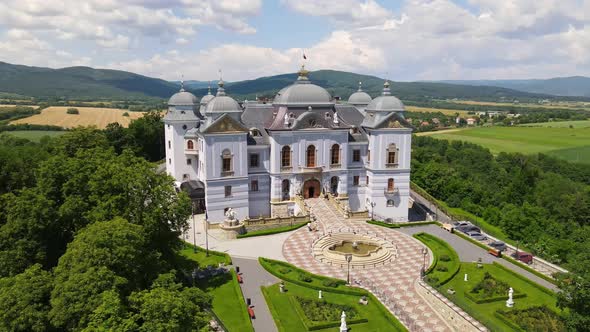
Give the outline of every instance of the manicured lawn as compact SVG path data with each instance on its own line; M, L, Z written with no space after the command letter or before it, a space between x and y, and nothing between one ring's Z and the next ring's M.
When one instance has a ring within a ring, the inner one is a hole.
M248 232L247 233L238 235L237 238L244 238L258 236L268 235L281 233L290 231L298 229L307 224L307 222L302 222L304 223L295 223L297 224L283 226L269 229L265 229L256 231Z
M280 332L301 332L307 330L299 313L294 309L292 300L288 298L294 296L314 300L318 299L318 291L313 289L304 287L287 282L285 282L286 293L280 293L279 284L272 285L267 287L262 287L263 292ZM369 332L390 331L405 331L402 325L395 325L390 322L375 302L374 298L370 298L367 306L357 303L361 296L332 293L324 291L323 294L325 301L335 304L346 305L354 308L358 314L360 318L366 318L369 322L349 325L350 331L365 331ZM338 326L334 327L316 330L319 331L332 332L337 330Z
M205 291L213 297L212 307L213 311L219 318L230 332L237 331L243 331L248 332L254 330L247 312L247 307L237 280L235 272L232 268L232 272L206 279L202 279L197 281L196 285ZM199 267L204 268L210 265L216 266L220 263L231 264L231 259L228 254L212 251L211 250L207 258L204 248L198 247L195 254L192 245L185 244L186 248L181 251L181 255L197 263Z
M532 123L519 125L519 126L532 127L541 127L562 128L566 128L570 126L574 128L583 128L590 127L590 120L580 120L578 121L558 121L552 122Z
M574 162L586 163L590 163L590 154L584 153L590 145L590 127L584 127L580 124L577 128L559 127L526 127L522 126L510 127L486 127L474 128L440 134L434 134L430 136L441 139L467 141L473 143L478 144L490 149L493 153L506 152L517 152L526 154L545 153ZM579 151L574 150L574 152L568 150L585 147Z
M35 142L40 142L41 138L47 136L52 137L56 137L64 134L68 132L66 131L48 131L36 130L26 131L22 130L24 131L7 131L6 133L17 137L22 138L28 139Z
M520 278L502 268L497 264L483 264L483 268L477 268L477 263L462 263L458 274L446 284L438 288L439 292L446 296L460 307L493 331L509 331L513 329L496 316L495 312L499 310L514 310L543 305L558 313L562 312L556 306L556 299L551 291L546 292L542 291L540 287L527 279ZM470 292L472 288L483 280L485 272L488 272L496 279L506 283L516 291L526 295L524 298L514 298L515 304L513 309L507 308L504 300L478 304L473 301L466 296L466 292ZM455 289L455 294L446 293L449 288ZM464 282L464 274L468 274L468 281Z
M433 284L443 284L455 275L460 266L460 261L457 253L444 241L436 237L426 233L418 233L413 236L429 247L433 253L433 263L429 269L427 269L429 281Z
M254 331L249 317L247 313L247 308L233 269L231 274L220 275L209 279L198 282L197 286L213 296L212 308L214 312L221 320L229 332L236 331Z

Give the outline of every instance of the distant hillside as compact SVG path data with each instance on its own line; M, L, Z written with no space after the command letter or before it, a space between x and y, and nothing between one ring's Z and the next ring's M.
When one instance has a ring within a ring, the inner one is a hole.
M115 70L97 69L86 67L71 67L60 69L55 69L17 65L0 62L0 92L31 96L39 98L97 99L122 99L154 97L167 98L178 89L176 85L167 81L148 77L128 72Z
M105 99L112 100L120 100L158 98L168 98L179 89L179 82L171 82L119 70L97 69L86 67L73 67L57 69L16 65L0 62L0 94L29 96L44 99L97 100ZM517 99L521 101L556 98L546 95L519 91L502 87L465 85L430 82L391 82L392 93L404 100L421 101L436 99L451 99L455 98L485 101L497 101L503 99ZM310 80L326 88L334 95L347 99L350 94L357 90L359 81L363 81L363 89L373 96L381 94L384 80L378 77L331 70L321 70L310 73ZM256 95L271 97L280 89L294 82L298 74L290 73L237 82L227 82L226 87L229 94L239 99L254 99ZM187 80L184 87L198 96L206 94L208 81Z
M527 92L553 95L560 96L577 96L590 97L590 77L576 76L571 77L563 77L547 79L515 80L467 80L445 81L440 81L438 82L465 85L474 85L478 86L482 85L491 86L495 86L518 90Z
M550 96L519 91L500 87L488 86L479 86L424 82L392 82L391 87L392 93L404 100L454 99L452 98L496 101L503 98L525 100L536 100L546 98L551 98ZM313 71L308 75L311 81L324 87L334 95L345 99L358 88L358 82L362 81L364 90L373 96L377 96L382 92L384 79L373 76L330 70ZM272 97L281 88L293 83L297 77L297 73L291 73L231 83L226 85L226 89L229 94L246 99L254 99L256 95ZM202 95L206 93L206 89L202 88L196 90L197 95Z

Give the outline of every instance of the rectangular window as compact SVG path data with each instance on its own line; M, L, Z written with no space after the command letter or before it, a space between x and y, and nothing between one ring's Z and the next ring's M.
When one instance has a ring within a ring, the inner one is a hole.
M353 162L360 162L361 160L361 151L359 149L355 149L354 151L353 149Z
M232 186L225 186L225 197L231 197L232 193Z
M396 152L392 151L389 151L388 154L388 164L395 164L396 162Z
M361 177L357 176L353 176L353 185L355 186L359 186L359 178Z
M169 164L171 164L171 159L169 158L168 162L169 160Z
M366 176L366 184L368 187L369 183L369 176Z
M223 158L222 163L223 163L222 167L222 171L225 172L230 172L231 170L231 158Z
M250 154L250 167L259 167L259 154Z
M258 184L258 180L252 180L251 182L250 191L256 192L259 191Z
M186 160L186 164L189 165L193 164L192 163L192 161L190 158Z
M371 157L370 150L368 150L367 153L367 162L370 162Z
M171 141L168 141L168 147L170 150L171 146Z

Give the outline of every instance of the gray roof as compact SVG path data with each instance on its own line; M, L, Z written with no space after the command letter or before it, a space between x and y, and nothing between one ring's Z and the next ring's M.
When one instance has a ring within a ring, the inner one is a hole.
M163 120L166 122L176 121L189 122L195 122L199 121L199 118L195 112L190 110L177 110L172 107L171 107L164 117Z
M307 77L307 72L302 65L302 68L299 72L299 77L295 83L280 90L277 94L273 102L274 105L287 106L326 106L333 105L332 97L328 91L317 85L311 83Z
M242 109L236 100L226 95L224 87L224 83L221 79L218 84L218 89L215 97L210 99L207 103L204 113L207 115L217 114L224 113L231 113L242 112Z
M396 97L391 95L389 87L389 82L385 81L382 95L374 99L366 106L365 111L386 112L404 112L405 108L402 102Z
M173 106L190 106L194 105L199 104L198 98L194 95L192 93L188 92L183 89L181 89L178 93L174 94L168 101L168 105Z
M335 110L341 120L345 123L359 127L363 121L364 116L355 106L347 104L335 104Z
M255 137L250 134L248 137L248 145L269 145L269 135L265 128L267 124L273 117L274 107L270 104L260 104L251 102L244 103L245 109L241 116L241 120L244 125L250 129L255 128L259 130L262 136Z
M362 90L362 84L363 83L359 82L359 87L357 91L349 96L348 103L355 105L365 105L369 104L372 100L371 96L367 93Z

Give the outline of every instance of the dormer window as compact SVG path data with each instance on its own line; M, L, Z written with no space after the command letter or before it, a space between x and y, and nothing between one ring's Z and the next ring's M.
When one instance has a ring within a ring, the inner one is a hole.
M332 117L331 113L327 112L325 114L325 118L327 119L331 119Z
M254 128L252 129L251 129L250 133L252 137L261 137L262 135L260 131L258 129Z

